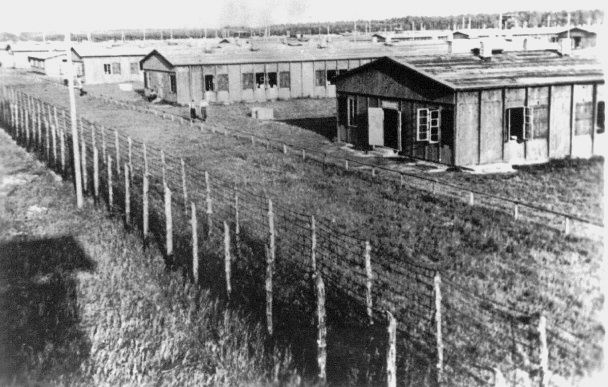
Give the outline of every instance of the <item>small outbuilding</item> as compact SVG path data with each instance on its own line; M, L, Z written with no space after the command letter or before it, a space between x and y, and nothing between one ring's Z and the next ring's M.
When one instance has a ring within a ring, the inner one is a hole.
M408 156L451 165L468 166L498 163L538 163L552 158L587 157L599 153L604 147L604 114L605 104L604 77L601 66L596 59L564 56L555 51L529 51L525 52L506 52L482 58L471 54L412 57L383 57L336 77L338 139L366 149L377 146L393 148Z
M31 71L51 77L56 78L62 77L65 72L66 60L66 56L65 52L50 52L27 56L31 67Z
M82 63L84 79L85 83L90 84L115 83L124 82L143 82L143 74L140 68L140 62L149 50L145 48L122 46L116 47L78 46L73 49L73 61Z
M582 49L591 47L595 47L597 34L590 29L579 27L572 27L559 32L557 35L557 40L570 38L572 42L572 49Z

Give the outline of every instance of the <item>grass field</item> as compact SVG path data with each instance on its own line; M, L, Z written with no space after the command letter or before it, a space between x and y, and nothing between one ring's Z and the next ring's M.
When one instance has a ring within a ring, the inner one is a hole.
M275 380L287 384L297 382L289 354L268 350L264 332L242 311L229 308L205 291L186 286L180 274L166 271L162 255L154 248L144 253L139 239L123 230L122 223L107 218L106 211L96 209L89 200L82 211L76 209L72 186L51 173L22 150L2 131L0 135L0 290L0 385L253 385L272 384Z
M405 188L400 190L377 181L347 174L340 170L302 162L297 158L276 153L268 153L220 135L204 134L196 130L159 120L152 116L107 105L97 99L85 97L78 99L80 113L92 120L117 129L135 138L163 147L168 153L179 155L185 159L188 166L209 171L212 176L218 176L258 193L271 195L282 206L296 208L319 217L332 219L336 227L361 239L369 239L374 247L374 254L448 263L447 275L451 280L491 299L532 311L545 310L551 322L594 341L598 335L598 326L587 322L601 303L598 291L597 269L603 248L599 243L583 238L565 237L558 232L523 222L515 222L510 216L448 200L439 199L413 189ZM34 86L26 90L51 102L66 105L63 90L54 86ZM531 169L529 179L536 179ZM578 168L570 168L575 176ZM578 281L582 276L588 281ZM539 191L543 184L536 184ZM558 177L559 171L551 176Z
M563 161L554 161L545 165L516 167L516 173L505 173L481 175L457 172L441 172L432 174L433 178L467 188L537 205L552 210L566 213L601 222L603 190L603 160L595 159L590 161L581 160ZM236 128L300 147L310 148L330 154L346 156L357 159L352 153L344 152L331 143L335 138L335 124L336 105L334 99L296 99L296 100L259 103L238 103L230 105L212 105L209 110L209 124L218 127ZM90 89L93 94L100 94L146 106L146 104L137 92L120 91L116 85L90 85ZM412 167L410 163L401 163L380 158L366 157L363 161L426 176L425 169ZM270 107L274 109L275 121L260 121L248 117L252 106ZM187 108L165 104L154 105L154 108L188 118Z

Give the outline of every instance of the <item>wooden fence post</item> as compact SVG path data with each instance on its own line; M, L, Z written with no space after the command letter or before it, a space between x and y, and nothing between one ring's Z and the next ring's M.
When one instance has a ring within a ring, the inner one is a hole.
M346 168L344 169L348 171L349 169L349 162L346 158L344 162L345 163L344 167Z
M127 163L125 163L124 168L124 183L125 189L124 193L125 197L124 196L125 208L125 225L128 227L130 224L130 217L131 219L130 212L131 207L130 204L130 176L129 167Z
M265 289L266 291L266 311L268 334L273 335L273 316L272 312L273 298L273 286L272 288L274 264L276 256L276 249L274 216L273 209L272 200L268 199L268 213L269 235L269 241L267 249L267 264Z
M191 202L191 220L192 242L192 270L194 283L198 285L199 279L199 273L198 250L198 227L197 222L196 207L194 202Z
M112 160L110 155L107 155L107 170L108 198L108 203L109 211L112 212L113 210L113 196L112 175Z
M400 178L400 188L403 188L404 184L404 178L403 174L399 174ZM434 188L434 185L433 186Z
M161 157L161 165L162 177L162 181L163 185L166 185L166 166L165 155L163 150L160 151Z
M58 160L57 153L57 129L56 125L52 124L51 125L51 130L52 144L53 164L55 167L57 164L57 158Z
M212 215L213 213L212 208L211 189L210 191L209 175L207 171L205 171L206 194L206 207L207 205L206 211L207 217L208 237L210 238L212 234Z
M25 133L25 141L26 149L28 149L29 151L30 145L30 132L29 117L29 113L27 109L25 109L24 113Z
M96 203L98 202L99 198L99 164L98 157L99 159L98 151L97 147L93 147L93 174L94 172L93 180L94 198Z
M225 263L225 269L226 289L228 300L231 296L231 267L230 244L230 233L228 224L224 221L224 241Z
M172 218L171 197L172 193L167 184L164 184L164 202L165 208L166 240L166 253L167 257L172 257L173 253L173 229Z
M47 162L50 166L50 156L51 152L50 145L50 136L49 132L50 128L49 122L47 118L44 118L44 125L45 131L44 129L45 137L45 153Z
M120 176L120 159L119 142L119 138L117 130L115 128L114 132L115 138L115 143L116 163L116 170L117 176Z
M129 175L132 180L134 177L133 171L132 152L132 140L129 136L127 139L128 143L128 159ZM188 206L185 203L186 207Z
M234 197L235 219L235 239L237 251L238 254L238 249L240 237L240 224L239 203L239 197L236 188L235 189Z
M286 154L287 154L287 148L286 144L283 144L283 153Z
M469 205L474 205L474 194L473 192L469 192Z
M439 272L436 272L434 279L435 309L436 337L437 362L436 366L437 376L437 384L442 386L443 382L443 350L442 327L442 304L441 306L442 299L440 285L441 287L441 278Z
M368 240L365 243L365 260L366 282L366 308L370 326L373 325L373 313L372 306L373 308L372 299L372 291L373 273L371 263L371 246Z
M103 126L102 126L100 130L101 134L102 142L102 160L107 160L107 148L105 136L105 130Z
M304 149L302 149L302 160L305 160L306 157L306 153Z
M65 139L65 131L66 130L60 129L60 144L61 160L61 164L62 170L65 174L66 170L66 160Z
M569 235L570 234L571 222L569 217L567 216L565 216L564 219L564 233L565 235Z
M186 178L185 163L183 159L180 159L181 163L181 170L182 184L182 188L184 204L184 212L187 216L188 211L188 207L187 205L188 201L187 184Z
M513 215L515 220L518 220L519 218L519 207L518 203L515 203L514 207L514 211Z
M549 356L547 344L546 317L543 312L540 313L538 324L539 343L540 349L539 353L540 359L540 387L547 387L549 383L548 382L548 368Z
M314 216L311 216L310 222L311 232L311 260L312 278L314 279L317 274L316 250L317 249L316 226L316 222Z
M317 340L317 349L318 377L320 382L324 384L326 380L326 363L327 359L326 344L326 337L327 333L326 322L325 297L325 286L321 275L317 275L316 278L317 302L317 329L318 333Z
M144 168L143 173L143 193L142 198L143 204L142 209L143 221L143 238L144 246L148 245L147 244L147 240L149 231L149 212L148 193L149 189L148 170L148 165L146 145L144 142L143 147Z
M81 127L81 137L80 135L81 143L81 150L80 154L81 158L82 182L82 186L83 192L87 192L88 183L87 162L87 158L86 143L83 134L84 131L82 127L82 121L80 121Z
M387 318L388 322L387 327L388 334L387 353L387 387L396 387L397 383L396 370L396 329L397 327L396 320L390 311L387 311Z

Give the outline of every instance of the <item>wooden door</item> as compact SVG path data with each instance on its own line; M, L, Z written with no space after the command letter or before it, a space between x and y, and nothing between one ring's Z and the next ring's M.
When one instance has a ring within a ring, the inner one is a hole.
M382 146L384 145L384 112L382 108L368 108L368 141L369 145L373 145Z

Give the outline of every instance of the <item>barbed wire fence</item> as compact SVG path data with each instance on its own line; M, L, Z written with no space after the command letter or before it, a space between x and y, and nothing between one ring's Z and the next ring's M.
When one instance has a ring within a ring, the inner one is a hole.
M581 370L597 369L601 350L595 343L597 338L581 337L548 320L542 312L516 309L484 297L461 286L447 274L445 265L418 262L391 254L381 247L343 233L328 219L316 218L294 208L279 206L277 200L190 166L183 159L78 116L79 144L74 144L71 134L69 111L21 92L18 88L2 86L0 99L2 123L16 141L65 177L70 178L73 172L72 146L80 147L84 191L100 206L105 205L112 216L121 218L128 229L141 233L144 244L157 243L163 251L169 266L179 269L196 284L211 288L231 302L246 301L255 304L270 336L275 336L282 319L291 317L310 327L305 333L314 336L318 380L326 381L327 358L338 355L330 352L332 337L340 334L340 330L327 328L354 326L357 332L372 331L358 360L376 381L414 385L520 385L523 379L545 385L556 374L572 379L581 376Z
M401 186L407 185L436 195L460 200L471 205L480 206L499 211L512 216L516 220L527 220L543 226L563 231L566 235L572 233L579 236L597 238L601 238L604 228L603 222L573 214L545 208L537 204L501 196L465 187L430 176L421 176L417 174L398 170L388 167L365 162L360 160L328 153L259 135L251 131L232 128L220 124L210 125L198 123L197 127L204 131L232 136L239 140L280 152L325 165L330 163L352 173L367 174ZM107 102L115 104L124 108L154 115L163 119L189 126L196 126L191 120L185 117L143 105L125 101L99 94L92 96Z

